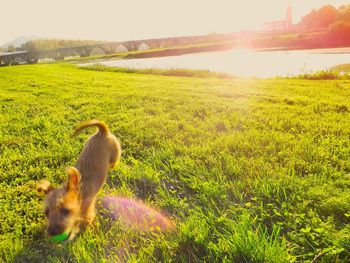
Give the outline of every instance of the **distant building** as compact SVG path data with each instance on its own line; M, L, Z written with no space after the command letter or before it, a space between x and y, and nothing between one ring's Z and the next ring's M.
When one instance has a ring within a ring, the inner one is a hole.
M292 12L292 8L289 6L286 11L286 15L285 20L274 21L266 23L263 26L263 31L270 32L278 32L291 30L294 26L292 21L293 19Z

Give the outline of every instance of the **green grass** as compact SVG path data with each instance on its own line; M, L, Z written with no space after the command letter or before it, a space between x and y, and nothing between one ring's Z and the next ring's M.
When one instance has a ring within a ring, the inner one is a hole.
M319 81L296 79L242 79L226 80L211 78L192 78L84 70L68 64L50 64L0 68L0 258L6 262L115 262L120 254L132 262L308 262L318 256L320 262L349 262L350 258L350 80ZM35 194L36 181L46 178L59 185L65 180L64 168L75 163L84 142L94 130L89 130L74 139L70 137L73 128L78 122L95 118L105 121L121 141L123 150L121 165L111 172L100 196L111 193L138 198L168 213L177 224L177 232L170 235L148 235L133 232L117 222L112 223L102 217L99 212L93 227L84 232L73 242L61 245L48 240L44 232L43 199Z

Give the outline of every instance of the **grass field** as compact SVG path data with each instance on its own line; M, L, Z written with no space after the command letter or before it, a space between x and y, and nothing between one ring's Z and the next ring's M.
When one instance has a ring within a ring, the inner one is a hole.
M0 258L6 262L115 262L127 240L129 251L124 256L131 262L309 262L314 259L318 262L350 262L350 80L319 81L294 79L228 79L164 76L86 70L67 64L50 64L0 68ZM98 119L105 121L121 141L123 150L121 165L111 172L100 196L111 193L140 199L168 214L177 225L177 231L170 235L150 235L132 232L117 222L113 224L99 215L93 227L83 233L73 242L60 245L47 240L44 230L43 198L36 195L35 186L38 180L46 178L60 185L65 179L64 167L74 164L84 142L94 130L89 130L75 138L70 137L74 126L81 120Z

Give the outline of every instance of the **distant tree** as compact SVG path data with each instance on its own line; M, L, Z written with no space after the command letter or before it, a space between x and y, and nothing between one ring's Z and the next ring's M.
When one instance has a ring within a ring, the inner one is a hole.
M300 23L303 27L311 29L316 27L316 21L318 20L317 15L318 17L317 12L316 10L312 10L312 11L303 17L302 18L301 23Z
M27 42L21 45L21 49L23 50L27 50L27 51L32 53L36 52L37 49L36 48L35 42L32 39L31 41L27 41Z
M317 10L313 10L308 14L302 18L301 23L301 24L304 28L311 29L327 28L328 27L332 24L336 22L339 16L339 12L336 8L331 5L327 5L320 8L322 9Z
M350 5L344 5L339 7L339 16L338 21L346 23L350 23Z
M330 27L329 34L333 40L334 39L340 41L345 41L349 39L350 33L350 23L347 23L339 21L340 22L333 23ZM349 42L348 40L347 42Z
M327 6L323 6L319 11L319 19L320 19L319 23L320 27L327 27L336 21L339 16L339 13L337 9L331 5L325 5Z
M11 44L12 45L9 45L6 49L7 52L15 52L16 51L16 47L15 46Z
M90 45L102 43L102 41L84 40L75 40L55 39L35 39L37 40L32 40L27 42L21 46L21 50L22 49L34 52L40 50L49 50L62 48L71 47Z

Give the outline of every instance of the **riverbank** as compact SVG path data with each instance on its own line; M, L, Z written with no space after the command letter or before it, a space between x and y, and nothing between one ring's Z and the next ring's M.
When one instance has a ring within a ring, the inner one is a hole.
M342 65L338 65L332 68L335 69L333 70L339 71L341 72L350 74L350 64L340 64Z
M122 59L145 58L157 57L172 56L176 56L194 53L217 51L229 50L235 47L235 42L223 42L221 43L209 43L192 45L180 46L168 48L158 48L146 50L134 51L124 52L105 55L101 55L84 57L78 57L66 59L65 61L76 62L89 62L102 60L109 59L118 59L118 58Z
M176 71L201 71L220 72L232 76L245 77L272 78L277 76L288 77L294 77L302 74L306 75L325 74L323 73L335 75L330 69L337 65L349 62L349 57L343 54L350 51L350 49L340 48L342 49L324 49L289 51L278 51L269 49L257 51L248 49L235 49L212 52L205 52L176 56L159 57L128 59L108 59L78 63L81 66L95 67L97 63L106 67L123 69L125 71L132 71L155 72L155 70L165 72L176 69Z
M4 66L30 63L28 64L36 63L40 60L43 62L53 61L88 62L109 59L153 58L158 57L178 56L188 54L194 54L202 52L212 52L225 51L237 48L241 48L259 51L279 51L306 50L337 48L350 47L350 42L345 38L340 41L332 35L326 30L317 30L319 31L301 32L286 32L274 33L252 32L245 32L225 34L220 34L186 37L144 40L145 42L157 42L164 41L156 45L150 46L145 44L146 50L135 50L140 49L139 45L143 40L138 40L136 46L129 47L132 51L113 53L115 51L112 44L108 48L100 46L97 42L94 48L79 50L84 47L76 46L75 41L62 41L62 43L55 40L41 40L26 51L14 52L10 54L0 55L0 66ZM108 43L100 43L100 45L108 45ZM99 55L91 55L91 54L102 53ZM56 45L56 49L51 48ZM129 50L125 46L124 50ZM78 49L74 51L75 46ZM83 55L80 58L78 54ZM118 43L110 43L115 45Z
M230 34L222 34L221 38L227 40L223 41L219 41L221 35L215 36L216 40L211 42L196 43L162 48L157 48L146 50L132 51L128 52L77 58L69 59L72 61L90 61L94 60L119 58L123 59L142 58L160 57L169 56L176 56L202 52L225 51L237 48L251 49L257 51L285 51L304 50L320 52L324 49L330 50L331 49L338 50L335 52L341 52L343 48L347 54L350 47L350 42L342 39L337 42L331 34L326 30L318 30L316 31L304 32L270 33L263 33L253 32ZM205 38L209 36L201 36Z
M101 64L97 64L89 66L79 66L80 69L96 71L121 73L144 74L167 76L187 77L200 78L232 79L240 78L223 72L217 72L206 70L184 69L170 69L140 69L117 67L110 66L112 67L105 66ZM340 65L328 70L322 70L313 72L305 73L300 73L292 76L284 77L277 76L276 78L281 79L286 79L319 80L350 80L350 72L346 72L346 70L341 70L349 66L347 65Z
M123 254L127 258L144 262L190 261L195 262L243 262L278 262L311 261L319 255L326 262L346 262L350 260L350 242L349 216L350 206L349 149L350 80L317 81L294 79L227 79L165 76L85 70L66 63L57 64L33 65L0 68L1 133L0 200L2 212L0 216L0 257L4 262L39 261L115 262L126 242L133 249ZM167 213L177 225L177 233L173 235L147 235L133 232L118 223L112 224L99 213L93 226L84 232L73 242L62 246L48 241L44 232L43 199L36 195L35 183L45 177L58 186L66 177L63 169L75 162L84 142L93 131L89 131L76 138L70 137L74 126L80 121L94 118L104 120L121 141L123 152L120 165L110 173L100 196L111 194L138 198Z

